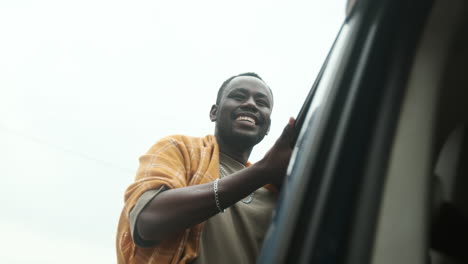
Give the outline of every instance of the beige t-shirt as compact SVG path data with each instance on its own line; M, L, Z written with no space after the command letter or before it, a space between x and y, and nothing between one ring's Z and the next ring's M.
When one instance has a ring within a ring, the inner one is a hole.
M225 213L220 213L208 219L205 224L202 234L199 252L199 256L191 263L198 264L210 264L214 263L233 264L244 264L255 263L257 257L261 248L262 242L270 223L273 210L276 204L277 194L270 191L263 187L254 192L251 198L249 196L226 209ZM136 218L147 203L153 199L159 192L164 190L164 186L161 189L148 191L142 195L134 208L130 214L130 226L134 241L138 246L152 246L154 243L142 240L135 231L135 226ZM226 155L220 153L220 178L224 174L229 175L246 167L244 165Z

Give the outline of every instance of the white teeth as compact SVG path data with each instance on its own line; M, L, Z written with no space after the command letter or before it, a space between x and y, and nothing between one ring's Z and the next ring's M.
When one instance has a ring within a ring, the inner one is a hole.
M237 120L244 120L250 122L254 124L256 123L254 119L250 117L244 116L240 116L235 119Z

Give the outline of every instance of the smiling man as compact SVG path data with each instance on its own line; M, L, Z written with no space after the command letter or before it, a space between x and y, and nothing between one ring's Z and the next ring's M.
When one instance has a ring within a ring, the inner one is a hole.
M276 202L278 188L283 180L291 153L290 144L293 138L294 120L290 119L282 134L274 145L260 161L254 164L247 163L249 156L254 146L260 142L269 131L273 100L271 90L256 73L243 73L227 79L219 89L216 104L210 109L210 120L216 123L214 136L210 135L200 138L177 135L167 137L157 142L141 159L135 182L128 187L125 194L125 206L120 218L116 242L118 263L193 263L200 264L223 263L255 263Z

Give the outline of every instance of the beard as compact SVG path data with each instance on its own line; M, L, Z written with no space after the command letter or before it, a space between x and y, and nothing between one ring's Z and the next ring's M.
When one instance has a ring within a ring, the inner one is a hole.
M244 149L253 148L254 146L262 141L266 133L261 132L256 134L252 134L242 133L235 131L231 128L228 128L220 126L216 128L218 140L220 140L226 144L234 147L237 149Z

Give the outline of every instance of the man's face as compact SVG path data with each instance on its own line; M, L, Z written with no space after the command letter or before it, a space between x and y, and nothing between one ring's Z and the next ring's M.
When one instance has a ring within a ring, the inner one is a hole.
M223 91L219 105L214 105L210 112L210 117L212 121L216 121L215 135L228 144L235 144L244 147L251 147L260 142L264 137L268 131L271 123L270 117L273 105L272 95L269 89L263 81L257 78L249 76L242 76L234 78L230 81Z

